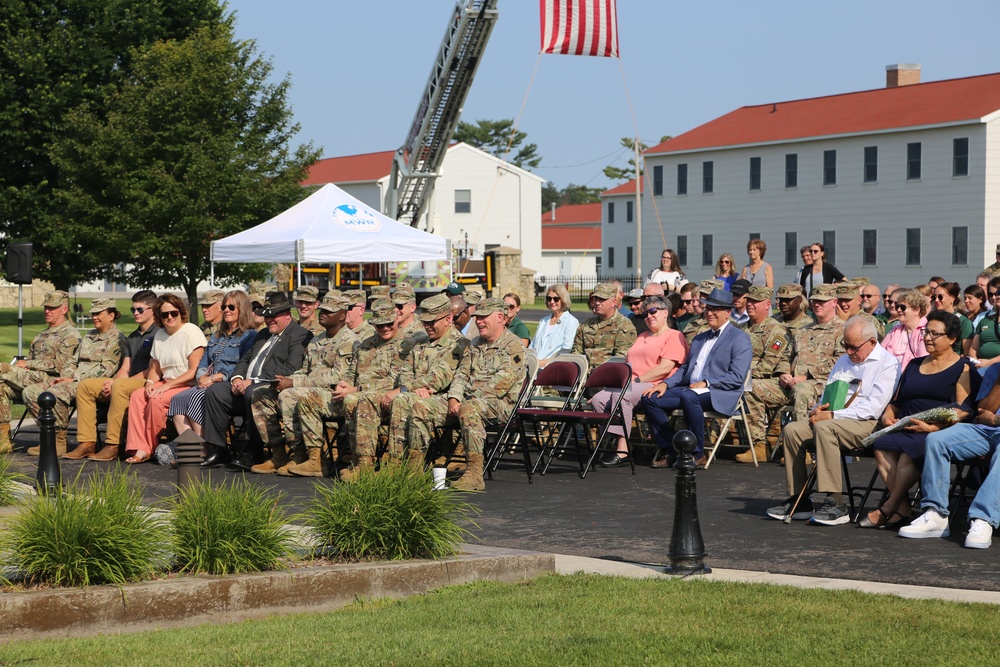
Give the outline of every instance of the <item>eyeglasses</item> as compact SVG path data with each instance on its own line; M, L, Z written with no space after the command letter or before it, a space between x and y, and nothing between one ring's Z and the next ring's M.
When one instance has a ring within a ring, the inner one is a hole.
M160 315L162 319L170 319L181 316L178 310L172 311L161 311Z
M846 352L856 353L867 344L870 342L874 342L875 339L871 338L858 345L849 344L845 342L844 345Z
M148 308L142 307L131 307L130 310L132 314L143 314L147 309Z
M224 304L221 308L222 310L237 311L238 309L236 305L234 304Z
M898 303L893 304L895 309L899 312L902 313L902 312L906 312L907 308L907 304L896 302Z
M930 338L932 340L936 340L941 337L946 335L946 332L933 331L926 328L922 328L921 335L926 338Z
M663 311L665 312L665 309L653 307L646 310L643 315L646 317L657 314L658 312Z
M561 297L557 296L546 296L545 299L546 302L557 302L555 303L561 302Z

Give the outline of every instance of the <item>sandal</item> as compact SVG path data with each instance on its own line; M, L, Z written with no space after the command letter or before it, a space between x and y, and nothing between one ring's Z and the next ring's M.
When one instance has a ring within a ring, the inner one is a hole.
M127 458L125 461L128 464L140 464L145 462L149 460L149 454L143 451L138 451L132 456Z
M885 513L881 506L868 513L858 521L858 525L862 528L873 528L880 529L887 526L891 517L890 515ZM877 519L873 521L871 517L874 512L878 513Z
M885 524L884 529L892 531L896 531L903 527L910 525L918 515L914 512L904 516L897 511L892 514L892 517L901 517L896 521L890 521Z

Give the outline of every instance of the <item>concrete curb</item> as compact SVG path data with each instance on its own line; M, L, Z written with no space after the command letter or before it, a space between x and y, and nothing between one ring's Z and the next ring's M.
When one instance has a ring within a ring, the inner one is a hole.
M66 589L0 593L0 641L139 631L170 627L229 622L280 614L327 611L345 606L360 598L398 598L423 593L440 587L480 581L515 582L534 578L555 571L555 559L552 554L468 545L463 545L464 555L436 561L408 561L319 566L241 576L198 576L130 584L122 587L98 586L82 589Z

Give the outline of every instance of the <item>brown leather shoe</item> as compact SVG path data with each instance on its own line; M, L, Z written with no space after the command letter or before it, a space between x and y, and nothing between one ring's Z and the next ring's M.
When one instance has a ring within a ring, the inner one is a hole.
M89 459L94 461L107 462L117 460L119 455L119 449L118 445L105 445L101 450L88 456Z
M703 456L695 460L696 469L700 470L705 469L707 462L707 456Z
M668 468L672 467L675 461L673 456L670 455L666 449L658 449L656 454L650 465L653 468Z
M75 460L82 459L96 452L96 442L83 442L78 444L76 448L68 452L61 457L64 459L68 459Z

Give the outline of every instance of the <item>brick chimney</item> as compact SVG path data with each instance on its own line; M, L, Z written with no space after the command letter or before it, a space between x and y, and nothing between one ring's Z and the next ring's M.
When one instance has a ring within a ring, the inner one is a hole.
M920 80L921 64L894 64L886 66L886 88L891 88L919 84Z

